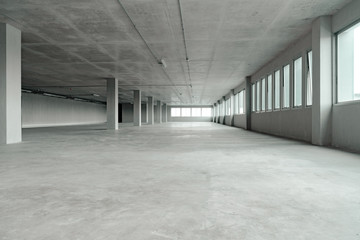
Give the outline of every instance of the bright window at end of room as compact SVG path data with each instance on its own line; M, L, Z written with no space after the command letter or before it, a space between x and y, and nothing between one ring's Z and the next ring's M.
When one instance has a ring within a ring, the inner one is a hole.
M192 108L192 117L201 117L201 108Z
M283 108L289 108L290 106L290 65L285 65L287 66L283 67L283 79Z
M337 39L337 96L338 102L343 102L347 101L360 100L360 23L355 25L338 34Z
M181 108L181 116L184 117L191 117L191 108Z
M294 100L294 107L298 107L302 106L302 56L294 61L294 82L293 86Z
M212 115L212 109L210 108L203 108L201 109L202 113L202 117L211 117Z
M312 86L312 73L313 75L312 66L312 51L309 51L307 54L307 69L306 84L307 88L306 93L306 104L307 106L311 106L312 104L313 93Z
M180 108L171 108L171 116L174 117L180 117L181 116L181 112Z

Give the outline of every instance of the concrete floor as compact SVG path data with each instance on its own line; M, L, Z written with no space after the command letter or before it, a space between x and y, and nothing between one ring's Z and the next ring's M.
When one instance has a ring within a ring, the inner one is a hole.
M360 155L309 145L304 143L268 136L210 123L170 123L161 125L137 127L125 125L118 131L103 130L103 126L91 126L33 129L24 129L24 143L0 147L0 239L54 240L63 239L127 239L131 240L158 239L186 239L190 240L229 239L270 240L319 239L360 239Z

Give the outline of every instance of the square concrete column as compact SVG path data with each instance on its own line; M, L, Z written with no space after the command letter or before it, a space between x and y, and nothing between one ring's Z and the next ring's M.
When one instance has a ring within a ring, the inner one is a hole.
M134 126L141 126L141 91L139 90L134 90L134 97L133 112Z
M147 107L148 117L148 124L153 125L154 123L154 101L153 97L148 97Z
M117 130L118 128L118 80L116 79L108 79L107 82L107 128L109 129L113 129Z
M167 121L167 105L165 102L162 107L162 121L166 123Z
M312 143L318 145L329 145L331 142L331 122L332 100L332 35L331 16L326 16L324 17L320 17L313 23L312 30L312 41L313 63L313 94L312 117Z
M156 123L162 123L162 105L161 101L157 101L157 106L156 111L155 115L156 113Z
M251 77L249 76L247 77L246 78L245 96L245 102L244 107L245 105L246 123L246 128L247 130L251 130L251 95Z
M5 23L0 23L0 144L7 144L22 142L21 108L21 31Z

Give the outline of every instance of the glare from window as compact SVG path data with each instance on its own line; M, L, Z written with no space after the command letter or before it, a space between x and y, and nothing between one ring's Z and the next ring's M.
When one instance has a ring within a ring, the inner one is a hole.
M312 51L309 51L307 54L307 82L306 80L307 87L306 100L307 98L306 104L307 106L311 106L312 104L313 93L312 88L312 73L313 75L312 66Z
M171 116L174 117L180 117L181 116L181 112L180 108L171 108Z
M240 114L244 114L244 90L242 90L239 94L239 112Z
M192 117L201 117L201 108L192 108Z
M191 117L191 108L181 108L181 116L184 117Z
M261 81L258 81L257 84L256 94L257 98L256 99L256 111L259 112L260 110L260 95Z
M261 82L262 83L261 92L261 110L264 111L265 111L266 93L266 82L264 77Z
M283 108L289 108L290 106L290 65L285 65L287 66L283 67L283 77L284 75L283 84Z
M298 107L302 106L302 56L294 61L294 92L293 90L294 96L294 107Z
M280 87L281 89L280 80L280 70L277 70L275 73L275 83L274 90L275 88L274 95L274 99L275 109L280 109Z
M201 112L202 117L211 117L212 115L212 109L210 108L201 108L201 110L202 114Z
M338 67L337 72L338 98L338 102L343 102L347 101L360 100L360 22L352 27L343 32L338 35L338 42L337 65Z
M267 80L267 110L272 110L272 91L273 87L272 82L272 75L268 75Z

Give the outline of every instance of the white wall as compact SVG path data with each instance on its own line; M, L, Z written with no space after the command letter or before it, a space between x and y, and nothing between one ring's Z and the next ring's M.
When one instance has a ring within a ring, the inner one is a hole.
M50 97L34 94L22 93L22 127L25 128L39 127L58 126L72 125L93 124L106 122L106 105L75 101L73 100Z
M352 150L360 152L360 101L336 104L335 98L334 100L335 104L334 103L332 114L332 145L336 147ZM333 34L337 32L351 24L360 19L360 1L355 0L337 13L337 14L333 16L333 22L332 26ZM334 86L336 86L335 81L334 82Z

